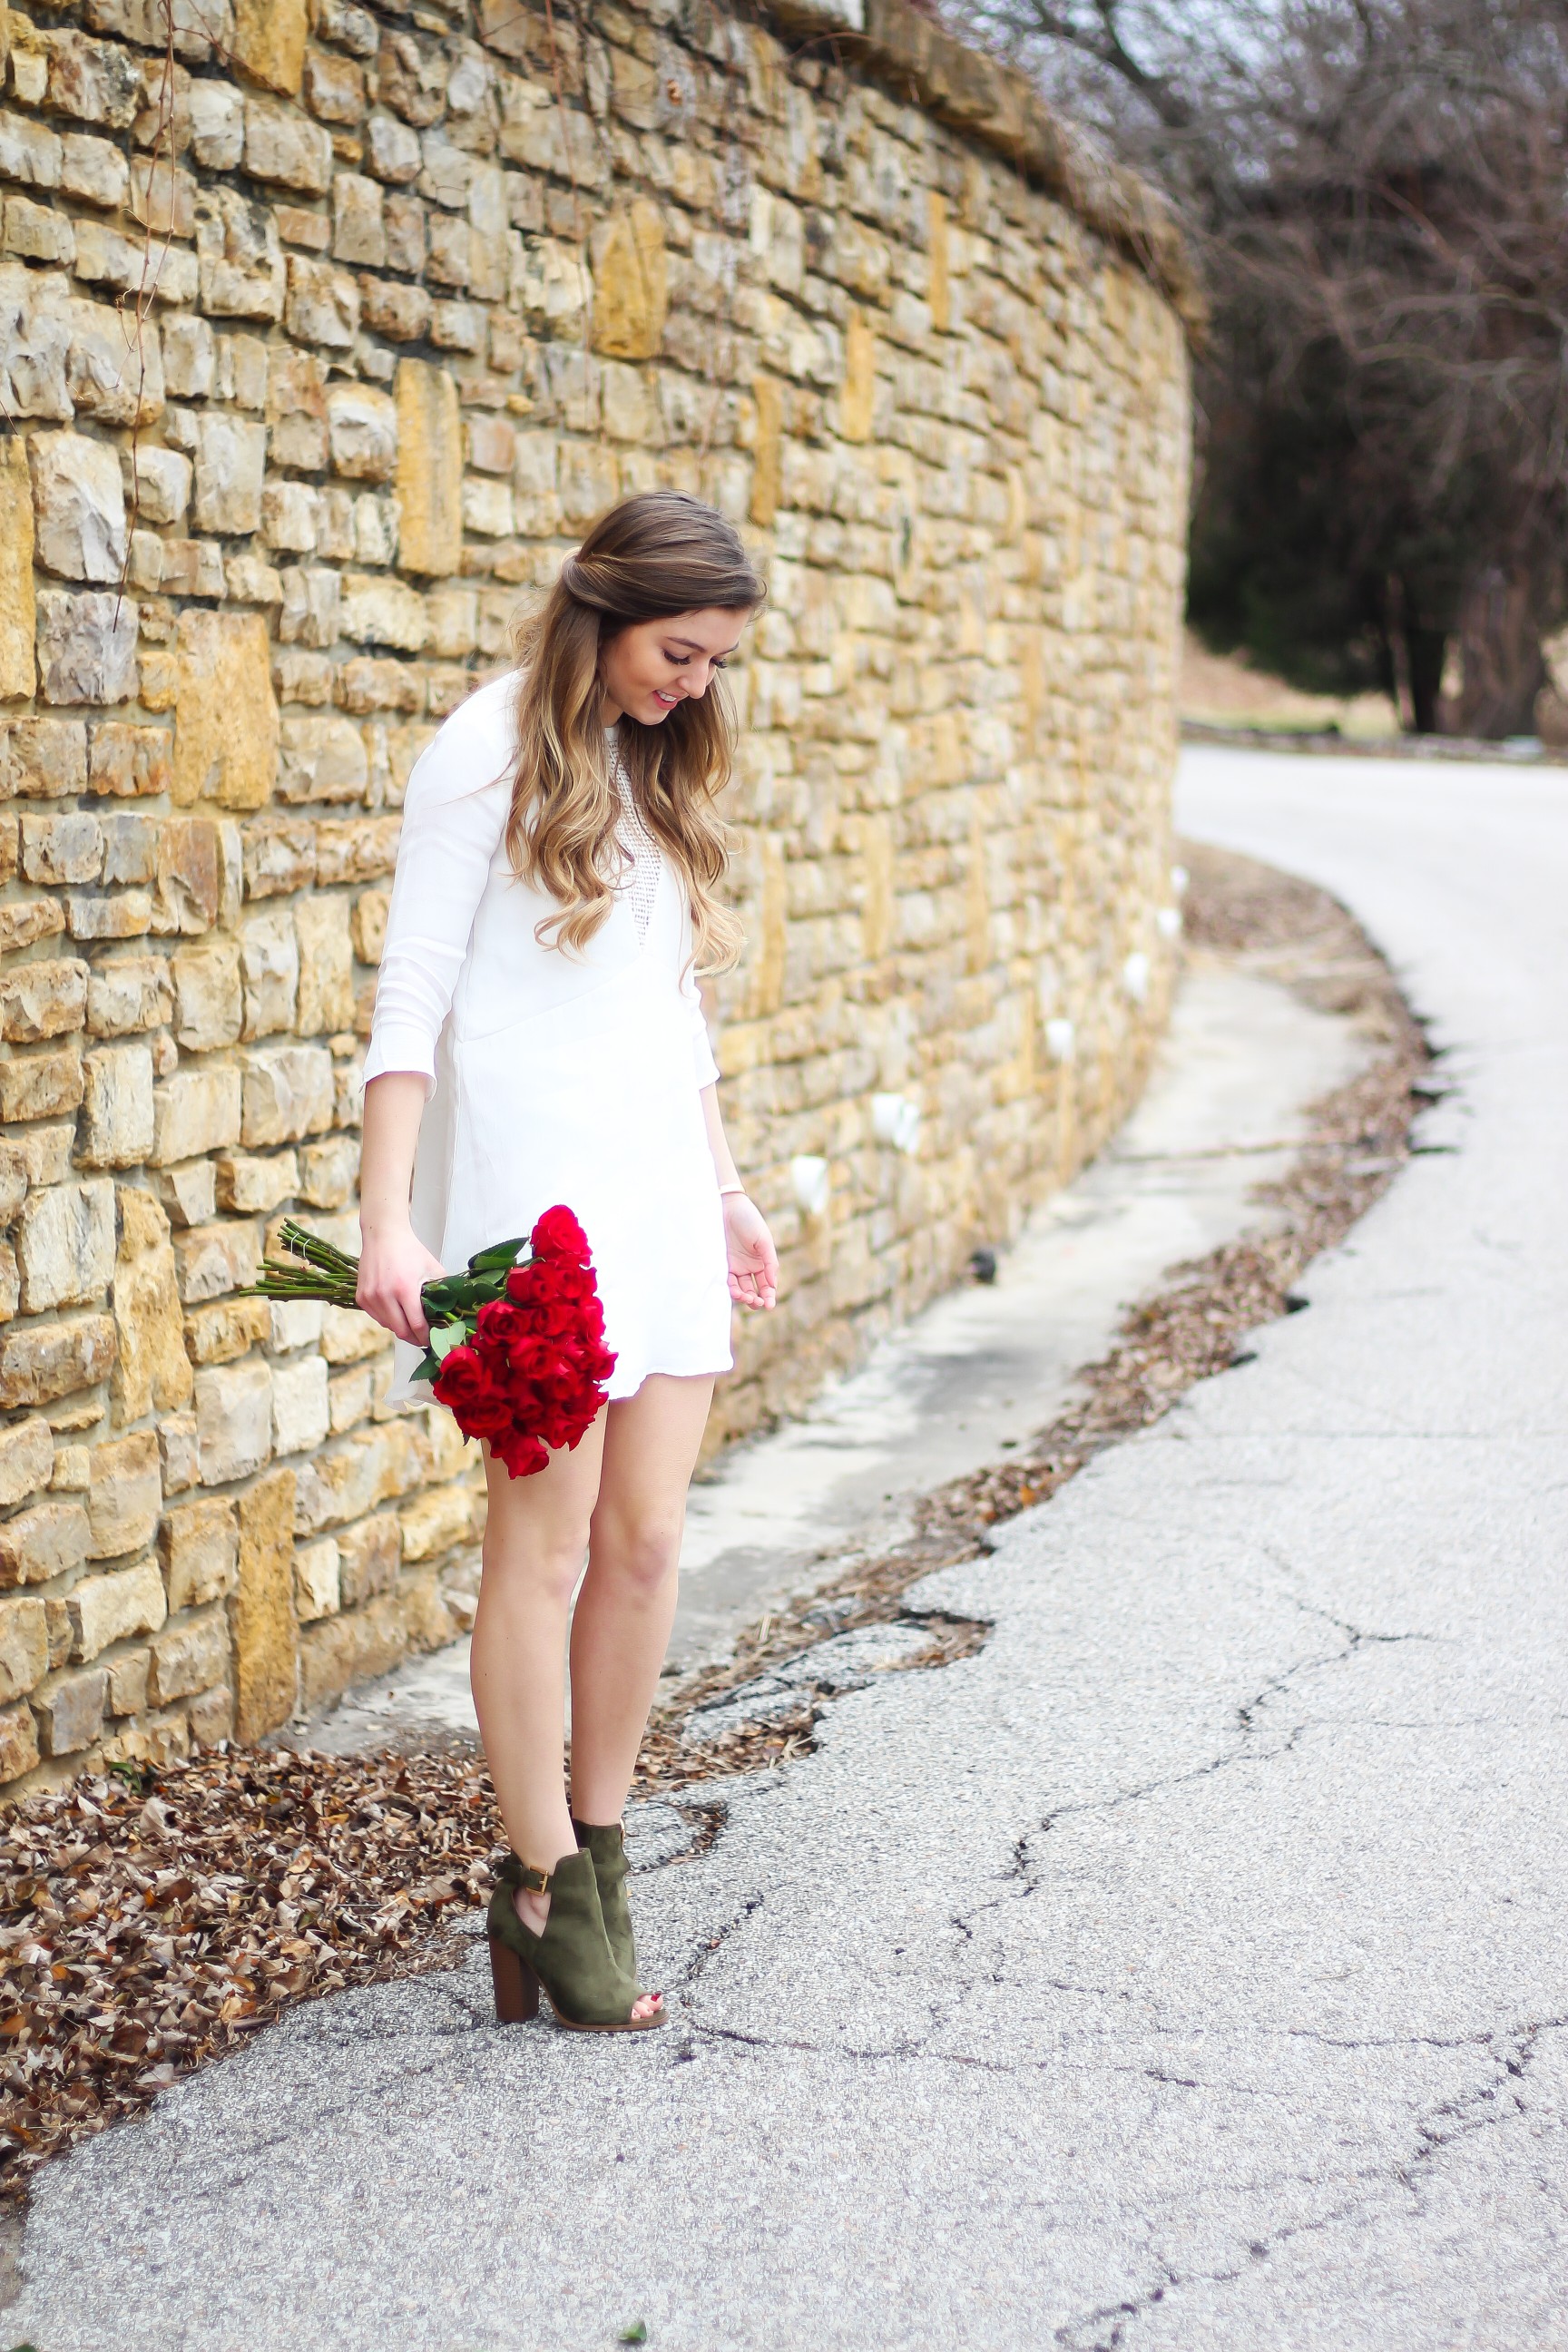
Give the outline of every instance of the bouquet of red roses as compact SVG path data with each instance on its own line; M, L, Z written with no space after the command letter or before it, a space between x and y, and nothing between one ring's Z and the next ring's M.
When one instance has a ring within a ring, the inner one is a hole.
M451 1411L465 1436L483 1438L514 1479L544 1469L550 1448L574 1447L597 1416L616 1357L603 1345L604 1319L586 1234L568 1208L558 1204L543 1212L529 1236L495 1244L470 1257L466 1272L426 1283L420 1296L430 1328L426 1349L413 1377L430 1381L436 1398ZM359 1260L285 1219L279 1233L289 1260L265 1259L262 1276L247 1295L354 1306Z

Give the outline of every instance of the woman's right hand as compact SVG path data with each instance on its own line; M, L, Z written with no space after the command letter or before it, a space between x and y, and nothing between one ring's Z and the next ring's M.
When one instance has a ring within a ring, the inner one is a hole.
M399 1339L423 1346L429 1330L421 1300L423 1285L444 1275L445 1268L405 1223L393 1229L362 1229L363 1244L355 1303Z

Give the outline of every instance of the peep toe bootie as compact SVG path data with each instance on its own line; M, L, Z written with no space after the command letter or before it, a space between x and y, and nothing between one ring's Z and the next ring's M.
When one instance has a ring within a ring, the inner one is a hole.
M583 1849L563 1858L552 1872L542 1872L510 1854L500 1867L488 1914L487 1929L499 2022L523 2022L537 2015L542 1987L561 2025L587 2032L637 2032L658 2027L666 2021L662 2009L643 2019L631 2014L637 1993L630 1970L619 1965L606 1937L591 1853ZM517 1887L551 1897L543 1934L534 1934L519 1917L512 1896Z
M614 1958L634 1982L638 1997L646 1990L637 1980L636 1948L627 1893L628 1864L625 1848L624 1825L621 1822L603 1826L587 1824L573 1817L573 1828L580 1848L591 1854L605 1933Z

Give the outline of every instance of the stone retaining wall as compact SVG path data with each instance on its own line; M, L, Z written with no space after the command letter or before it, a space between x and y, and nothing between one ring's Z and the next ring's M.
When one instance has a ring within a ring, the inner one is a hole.
M0 147L0 1783L258 1734L470 1619L483 1490L447 1415L382 1409L389 1357L366 1319L239 1298L280 1212L353 1239L360 1072L407 769L437 724L501 655L509 614L604 505L644 484L684 485L736 515L768 568L773 595L735 678L748 729L733 806L746 961L710 992L736 1152L784 1248L784 1303L742 1332L716 1437L793 1408L1077 1167L1131 1098L1168 993L1173 931L1167 838L1188 430L1180 247L1137 184L1104 171L1021 89L894 0L856 16L802 5L763 19L695 0L573 7L505 0L372 8L329 0L80 0L7 16Z

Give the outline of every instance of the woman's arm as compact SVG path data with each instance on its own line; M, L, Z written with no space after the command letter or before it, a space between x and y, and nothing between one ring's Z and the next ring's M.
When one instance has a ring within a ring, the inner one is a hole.
M728 1255L730 1295L738 1303L751 1309L770 1308L775 1304L778 1276L777 1253L765 1220L742 1190L724 1133L715 1082L700 1089L706 1127L722 1198Z
M444 1272L440 1263L413 1233L410 1222L410 1190L416 1141L426 1097L426 1080L421 1072L393 1070L373 1078L365 1088L361 1161L360 1217L363 1246L356 1296L358 1306L399 1339L421 1345L428 1334L420 1297L423 1284Z

